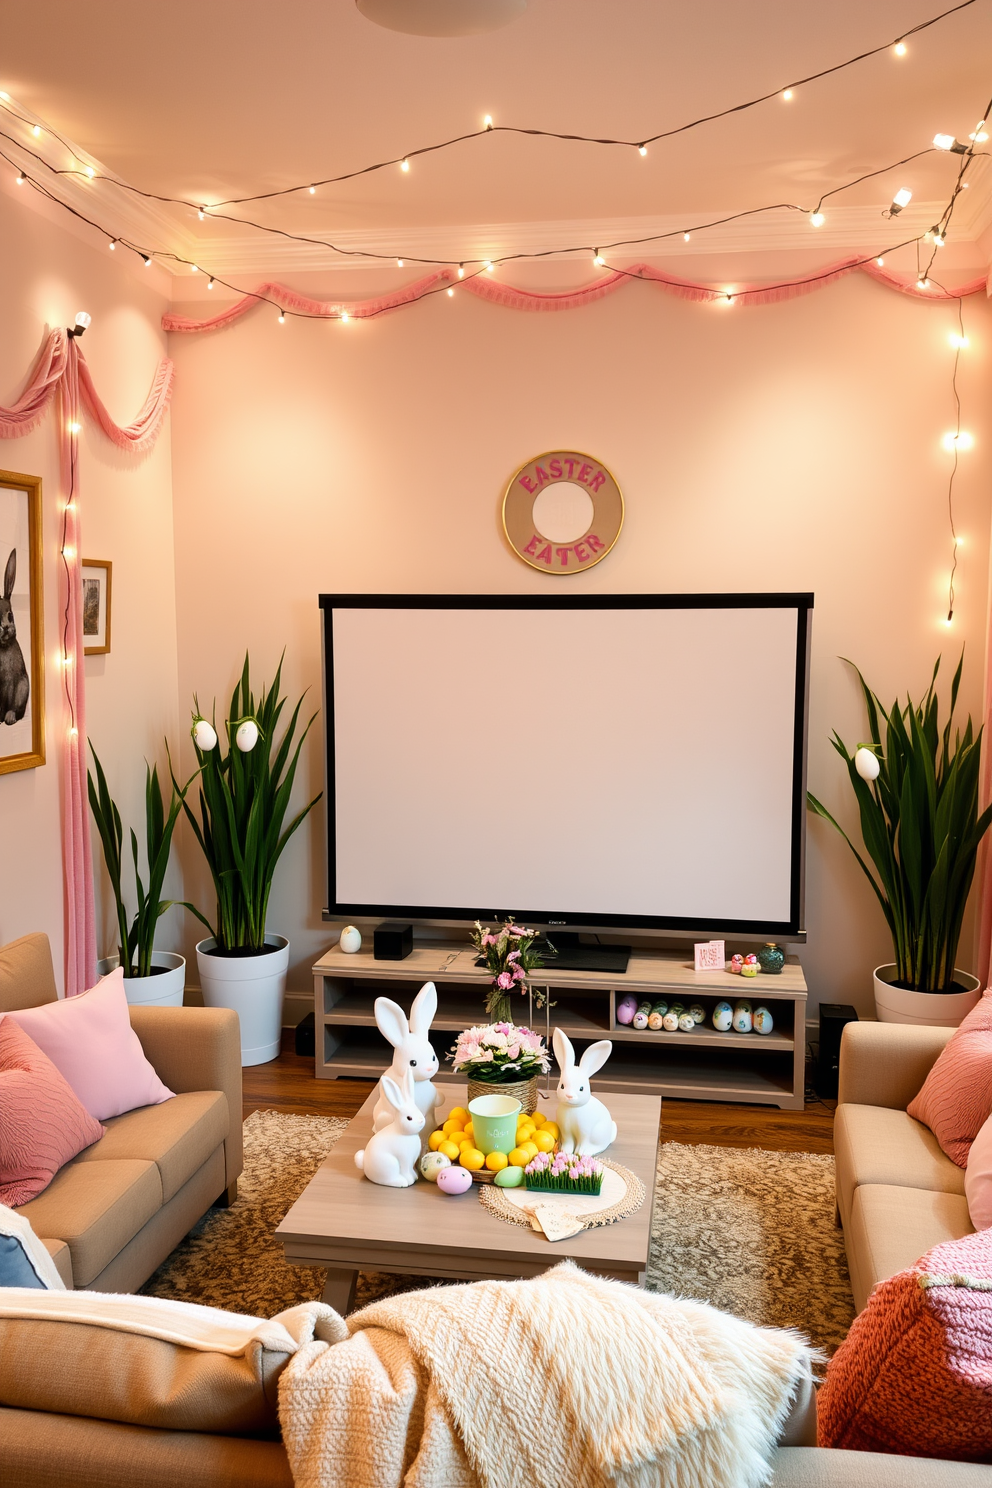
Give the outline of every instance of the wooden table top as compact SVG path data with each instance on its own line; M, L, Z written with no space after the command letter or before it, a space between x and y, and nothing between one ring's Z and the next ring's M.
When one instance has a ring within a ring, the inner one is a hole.
M292 1262L344 1264L344 1256L360 1256L359 1265L376 1270L376 1252L394 1258L399 1251L413 1265L420 1256L427 1274L431 1255L485 1271L487 1259L503 1261L519 1255L527 1272L539 1261L549 1266L568 1256L592 1268L644 1271L648 1256L661 1116L661 1097L612 1093L606 1102L618 1127L618 1140L603 1154L633 1171L646 1186L645 1202L636 1214L554 1244L530 1229L512 1225L494 1216L482 1204L476 1184L465 1195L447 1196L434 1184L420 1180L412 1188L398 1189L373 1184L355 1167L354 1154L365 1145L372 1131L371 1115L377 1092L373 1091L275 1232ZM467 1104L465 1085L444 1083L444 1110ZM553 1092L538 1105L552 1120L557 1102Z

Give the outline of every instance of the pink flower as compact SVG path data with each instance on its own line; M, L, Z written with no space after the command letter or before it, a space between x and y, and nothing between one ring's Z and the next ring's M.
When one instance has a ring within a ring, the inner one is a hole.
M489 946L493 946L498 944L498 937L488 933L482 937L481 945L484 947Z
M508 990L513 987L514 978L510 973L503 971L497 979L497 985L500 989Z
M507 959L508 962L513 962L520 959L520 950L514 950L509 953Z
M513 1044L507 1049L508 1056L510 1061L516 1061L518 1058L521 1052L519 1044Z
M514 980L519 982L526 981L527 974L524 969L516 965L511 973Z

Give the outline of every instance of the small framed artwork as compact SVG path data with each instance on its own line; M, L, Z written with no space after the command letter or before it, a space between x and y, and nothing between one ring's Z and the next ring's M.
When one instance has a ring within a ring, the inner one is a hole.
M39 477L0 471L0 774L34 768L45 764L44 719L44 671L42 535L42 483Z
M81 564L84 651L85 655L107 654L111 649L111 595L112 565L110 561L83 558Z

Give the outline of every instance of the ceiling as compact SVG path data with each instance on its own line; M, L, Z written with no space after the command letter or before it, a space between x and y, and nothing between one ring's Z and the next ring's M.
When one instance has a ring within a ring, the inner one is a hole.
M889 51L767 103L651 146L645 159L634 150L491 133L414 160L407 174L396 166L309 194L305 184L479 128L487 112L497 123L638 139L784 85L900 35L939 10L941 0L835 0L829 7L787 0L692 0L533 0L520 20L492 34L454 39L404 35L372 25L350 0L284 0L278 8L258 0L181 0L151 9L109 0L87 7L64 0L39 0L4 10L0 88L95 162L144 190L204 202L302 184L298 195L233 211L264 223L390 253L449 257L561 247L703 223L710 217L779 202L812 208L823 192L927 147L938 129L967 138L992 93L992 0L982 0L910 40L902 59ZM833 257L844 247L875 251L893 240L893 228L879 215L898 186L911 187L915 200L897 226L907 237L950 196L957 160L934 153L828 201L819 235L803 214L778 211L717 234L695 234L691 251L813 249ZM197 259L218 271L328 266L334 255L284 242L246 227L199 222L192 211L130 200L115 185L62 179L52 187L111 230ZM956 218L958 239L974 244L992 220L992 173L981 160ZM69 157L49 135L30 142L25 128L0 125L60 165ZM636 256L656 260L686 251L680 238L664 248L636 249Z

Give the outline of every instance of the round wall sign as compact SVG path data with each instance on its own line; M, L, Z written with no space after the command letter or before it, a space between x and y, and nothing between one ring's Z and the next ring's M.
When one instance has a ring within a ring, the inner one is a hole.
M523 465L510 480L503 499L503 526L511 547L524 562L542 572L564 577L590 568L606 556L618 538L624 519L623 497L615 479L602 463L581 452L562 450L545 453Z

